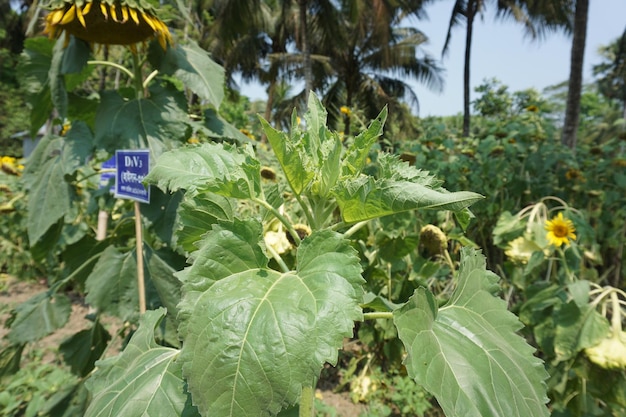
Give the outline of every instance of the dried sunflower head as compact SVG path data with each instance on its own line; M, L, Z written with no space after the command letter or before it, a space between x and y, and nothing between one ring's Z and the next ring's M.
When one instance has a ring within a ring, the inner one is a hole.
M51 10L45 19L45 32L52 38L58 38L64 31L78 38L91 43L103 44L132 45L146 41L153 37L157 39L162 48L166 49L168 44L172 44L172 38L168 28L156 15L154 8L145 0L51 0L46 7Z

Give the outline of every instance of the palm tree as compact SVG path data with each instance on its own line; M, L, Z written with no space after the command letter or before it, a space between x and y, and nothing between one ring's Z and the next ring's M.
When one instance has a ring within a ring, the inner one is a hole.
M601 56L605 59L602 63L593 66L593 74L598 77L597 82L600 93L609 99L619 101L622 107L623 117L626 118L626 28L623 33L617 40L606 46L601 47L599 51Z
M512 18L524 26L526 34L534 38L539 38L549 31L567 26L567 9L563 7L567 0L498 0L494 2L496 7L496 19ZM445 43L442 52L442 57L447 54L452 30L464 21L466 25L465 42L463 113L463 136L469 136L470 130L470 65L472 40L475 17L484 11L486 6L487 0L456 0L452 10Z
M383 106L389 105L391 109L398 108L402 100L418 106L417 97L405 80L409 78L417 79L433 89L442 89L442 70L434 59L421 51L421 46L428 40L423 33L413 28L400 28L399 23L407 14L420 15L422 2L399 2L400 6L384 1L347 0L338 3L334 13L317 14L311 17L311 22L325 21L325 28L313 23L311 29L313 88L322 94L325 105L329 111L329 123L336 127L343 117L345 135L350 133L350 121L352 112L346 109L360 109L365 119L374 118ZM339 111L344 106L344 112Z
M576 149L577 133L579 123L581 94L582 90L582 84L583 62L586 40L589 0L576 0L573 27L573 36L570 63L570 72L564 124L561 140L562 144L572 149Z

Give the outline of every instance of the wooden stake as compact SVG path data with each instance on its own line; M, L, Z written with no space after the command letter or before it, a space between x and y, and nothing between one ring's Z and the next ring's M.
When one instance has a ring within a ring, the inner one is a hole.
M140 314L145 313L146 309L145 287L143 253L143 247L142 228L139 202L135 200L134 204L135 218L136 240L137 271L139 299L139 306Z

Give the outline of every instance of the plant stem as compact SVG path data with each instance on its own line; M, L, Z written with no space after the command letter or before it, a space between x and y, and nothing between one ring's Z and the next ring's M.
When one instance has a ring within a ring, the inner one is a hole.
M314 417L314 392L312 386L303 386L301 395L299 413L299 417Z
M292 225L277 209L270 205L267 201L254 197L252 197L251 200L256 203L262 206L268 210L272 212L277 219L286 227L288 231L291 235L296 243L298 247L301 241L298 234L294 229Z
M142 86L144 89L147 88L148 85L151 80L157 76L159 72L158 70L155 70L149 74L143 82Z
M392 319L393 317L393 313L391 312L368 312L370 313L365 313L363 314L363 318L364 320L385 319Z
M316 230L315 221L314 217L311 213L309 205L305 204L304 200L302 200L301 196L294 192L295 197L302 209L309 225L313 230Z
M617 292L613 291L611 294L612 315L611 322L612 332L614 336L619 335L622 330L621 322L621 318L622 314L618 296Z
M272 257L278 264L281 269L282 272L286 273L290 271L289 267L287 266L282 258L278 252L273 248L269 245L266 245L266 248L270 253Z
M88 61L87 60L87 64L94 65L101 65L110 66L115 68L125 73L131 80L135 78L133 73L130 70L123 66L119 64L108 61L92 60Z
M355 233L368 224L369 220L365 220L367 221L362 221L357 223L352 226L345 232L344 233L344 237L348 238L350 237Z
M142 77L141 66L139 59L136 53L131 53L133 61L134 76L133 78L135 86L137 99L141 99L144 95L143 93L144 89L142 81Z

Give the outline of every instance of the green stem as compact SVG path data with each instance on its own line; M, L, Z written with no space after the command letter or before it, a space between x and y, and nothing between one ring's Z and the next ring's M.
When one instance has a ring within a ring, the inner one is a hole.
M97 253L99 254L94 255L87 260L79 267L75 270L70 275L63 279L54 283L49 289L48 292L49 294L53 294L57 292L61 288L71 280L85 268L100 257L102 253Z
M567 264L567 260L565 256L565 251L560 247L558 248L557 248L563 263L563 268L564 266L566 276L570 283L574 281L574 276L569 267Z
M95 60L94 60L87 61L87 64L94 65L101 65L110 66L115 68L125 73L131 80L135 78L134 74L128 69L122 65L118 64L108 61Z
M300 403L299 413L299 417L314 417L314 392L312 386L303 386L302 389Z
M393 317L393 313L391 312L367 312L369 313L364 313L363 316L364 320L387 319L392 319Z
M613 291L611 294L612 315L611 322L612 332L614 336L618 335L622 332L621 320L622 312L617 292Z
M315 225L315 220L312 214L311 214L309 205L305 204L304 200L301 197L301 196L294 192L295 197L302 209L309 225L313 230L317 230L316 226Z
M362 221L357 223L352 226L345 232L344 233L344 237L348 238L350 237L355 233L368 224L369 220L365 220L367 221Z
M267 201L254 197L252 197L251 200L256 203L262 206L268 210L286 227L288 231L291 235L296 243L298 247L301 241L298 234L297 234L292 225L277 209L270 205Z
M142 85L143 88L146 89L150 81L157 76L159 72L158 70L155 70L147 76Z
M280 268L283 273L286 273L290 271L289 267L287 266L282 258L278 252L273 248L269 245L266 245L266 249L270 252L270 254L272 257L278 264Z
M134 75L133 79L135 84L136 94L137 99L141 99L144 95L143 93L144 89L142 81L142 77L141 66L139 59L136 53L132 53Z

